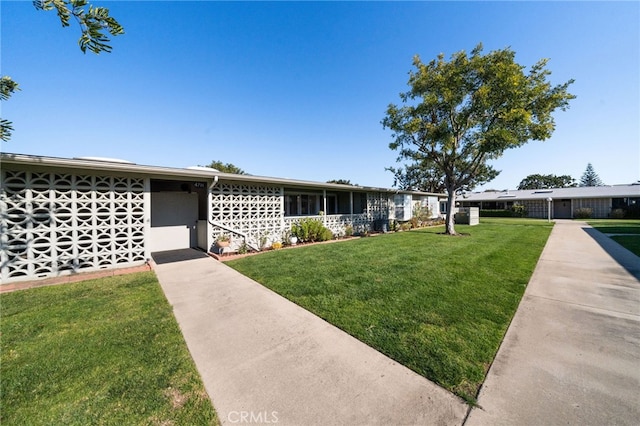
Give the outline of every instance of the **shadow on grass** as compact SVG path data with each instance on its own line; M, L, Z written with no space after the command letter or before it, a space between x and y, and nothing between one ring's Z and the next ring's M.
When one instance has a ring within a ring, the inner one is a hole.
M594 228L588 227L581 228L600 245L609 255L633 276L640 281L640 258L630 251L609 237Z

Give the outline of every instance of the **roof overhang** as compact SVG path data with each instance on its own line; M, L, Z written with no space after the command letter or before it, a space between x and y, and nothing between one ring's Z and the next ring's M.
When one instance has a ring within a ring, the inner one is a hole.
M287 187L325 189L337 191L354 191L371 192L402 193L425 196L436 196L440 198L446 197L445 195L412 191L400 191L396 189L319 182L271 177L225 173L212 169L208 170L204 168L179 168L143 165L122 161L97 158L66 158L7 153L0 153L0 163L5 164L28 165L34 167L51 167L76 170L91 171L102 171L110 173L122 173L148 177L158 179L188 179L209 181L217 177L219 181L267 184Z

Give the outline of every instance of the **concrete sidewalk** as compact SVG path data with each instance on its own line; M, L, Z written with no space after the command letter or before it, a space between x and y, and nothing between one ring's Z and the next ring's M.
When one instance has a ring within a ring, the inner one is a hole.
M271 423L281 425L461 425L469 407L460 399L303 309L221 263L208 258L177 252L157 255L156 273L174 312L203 381L223 424ZM180 261L171 262L172 256Z
M557 425L561 424L588 425L637 425L640 421L640 259L636 256L582 222L558 220L547 243L523 298L481 390L478 402L481 407L472 409L465 425Z

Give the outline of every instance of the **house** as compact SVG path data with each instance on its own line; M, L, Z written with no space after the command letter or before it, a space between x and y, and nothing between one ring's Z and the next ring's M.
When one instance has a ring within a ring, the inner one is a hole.
M192 247L210 251L218 234L228 234L236 245L244 243L257 249L262 238L270 242L278 240L301 218L310 217L320 220L336 235L343 235L348 225L357 231L371 228L377 220L409 220L415 203L428 206L437 217L439 201L445 195L378 188L223 173L208 168L194 167L184 169L141 165L121 160L98 158L60 158L4 153L0 156L1 175L0 196L0 283L52 277L80 272L143 265L154 252Z
M632 184L591 187L578 187L532 190L513 190L467 193L458 199L461 207L478 207L482 210L509 210L515 203L525 206L529 217L538 218L547 218L550 213L551 218L573 218L577 209L586 208L591 209L593 218L608 218L613 210L620 209L640 209L640 182Z

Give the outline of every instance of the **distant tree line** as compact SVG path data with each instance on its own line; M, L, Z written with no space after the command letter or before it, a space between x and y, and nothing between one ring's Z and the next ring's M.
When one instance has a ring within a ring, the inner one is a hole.
M604 184L595 171L591 163L589 163L585 171L577 183L575 179L568 175L557 176L553 174L544 175L538 174L533 174L526 177L521 181L517 187L518 190L529 190L542 189L559 188L574 187L578 186L583 187L604 186Z

